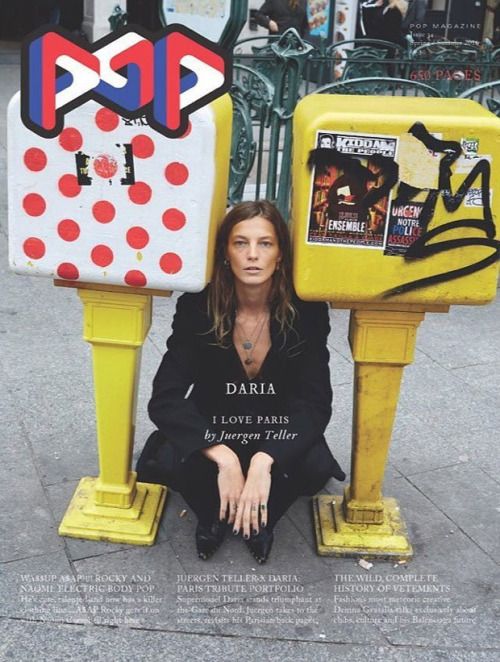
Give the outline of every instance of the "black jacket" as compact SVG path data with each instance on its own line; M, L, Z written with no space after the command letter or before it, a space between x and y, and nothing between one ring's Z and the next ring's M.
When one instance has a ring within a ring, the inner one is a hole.
M404 46L406 45L405 32L402 27L403 21L403 16L400 10L396 7L390 8L383 6L378 7L365 2L361 7L361 24L362 36L366 38L382 40L392 42Z
M175 449L180 462L184 462L191 453L209 446L206 434L215 432L218 440L221 430L232 431L261 432L261 438L253 448L268 453L282 471L293 469L313 446L318 445L313 454L324 470L341 480L345 477L328 448L323 435L330 418L332 394L329 375L327 340L329 325L327 304L321 303L307 303L295 298L294 303L298 313L294 328L283 337L276 321L271 322L271 347L257 378L249 380L233 343L224 349L216 343L207 312L207 287L203 292L179 297L166 352L154 380L152 397L149 404L150 418ZM227 395L227 383L237 385L230 390L248 389L251 382L259 390L269 391L269 383L276 394L244 395ZM227 425L228 416L251 416L252 424ZM275 432L283 429L295 437L286 439L266 438L268 430ZM264 416L281 416L283 423L267 424ZM257 424L259 415L263 423Z
M270 20L274 20L278 26L278 33L281 34L290 28L295 28L301 36L305 36L309 30L307 17L306 4L306 0L300 0L296 8L291 9L287 0L266 0L255 15L256 20L259 25L268 28Z

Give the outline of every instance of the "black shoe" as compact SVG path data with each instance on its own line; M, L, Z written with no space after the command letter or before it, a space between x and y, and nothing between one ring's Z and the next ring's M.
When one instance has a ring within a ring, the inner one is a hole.
M259 564L262 564L266 562L270 553L274 539L273 532L264 528L256 535L252 536L247 540L244 541L252 554Z
M203 525L198 523L195 534L196 546L199 558L205 560L211 557L222 543L224 539L227 527L226 522L224 521L218 521L210 526Z

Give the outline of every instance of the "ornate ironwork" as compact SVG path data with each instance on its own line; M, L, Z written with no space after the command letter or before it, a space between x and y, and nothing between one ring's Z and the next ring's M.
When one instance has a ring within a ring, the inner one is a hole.
M500 117L500 80L498 80L479 85L468 90L461 95L461 98L466 98L474 100L484 105L493 113L498 117Z
M458 96L466 90L479 82L486 82L489 78L489 49L485 46L479 46L460 43L455 44L448 42L433 42L418 46L411 53L412 68L410 72L410 77L415 80L429 84L440 90L443 96L452 97Z
M234 204L241 201L248 176L252 168L254 162L256 151L256 143L253 137L253 131L249 103L241 91L237 86L233 86L231 93L233 104L233 120L231 153L229 187L229 203Z
M315 93L359 94L366 95L371 94L375 95L410 96L443 97L443 95L437 90L430 86L420 82L397 78L392 78L364 77L366 78L353 79L329 84L317 89Z
M441 43L425 44L416 48L409 42L407 48L389 42L361 39L342 42L326 47L324 41L314 46L301 38L295 30L289 30L285 35L251 38L238 42L235 48L233 99L237 100L235 106L236 120L233 141L234 154L231 175L231 200L240 199L243 194L245 176L255 184L255 198L265 194L268 199L275 200L283 213L287 215L290 184L291 120L296 104L300 97L312 92L327 93L442 97L446 96L474 98L499 116L499 92L500 50L488 42L479 45ZM472 88L478 75L484 84Z

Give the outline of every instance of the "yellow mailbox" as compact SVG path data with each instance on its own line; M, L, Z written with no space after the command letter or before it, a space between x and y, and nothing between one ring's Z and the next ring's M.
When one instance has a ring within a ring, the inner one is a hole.
M298 104L294 115L293 204L294 282L301 299L330 301L334 307L352 308L349 335L355 370L351 482L342 497L321 496L314 500L318 553L334 555L355 555L407 558L413 553L395 500L382 498L382 484L403 368L412 362L417 328L426 312L446 312L451 304L486 304L494 298L497 284L499 243L495 238L500 208L500 195L492 190L500 175L500 123L496 117L471 100L325 95L309 95Z

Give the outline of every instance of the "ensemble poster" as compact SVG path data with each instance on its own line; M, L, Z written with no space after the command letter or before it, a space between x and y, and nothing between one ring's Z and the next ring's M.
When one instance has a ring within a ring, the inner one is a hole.
M372 189L382 186L386 176L380 158L395 159L397 150L397 138L370 134L318 132L316 148L328 156L328 150L331 150L331 159L325 158L321 162L329 165L317 165L313 174L313 179L307 239L308 243L331 244L367 248L383 248L389 217L390 193L380 198L374 204L367 206L365 200Z

